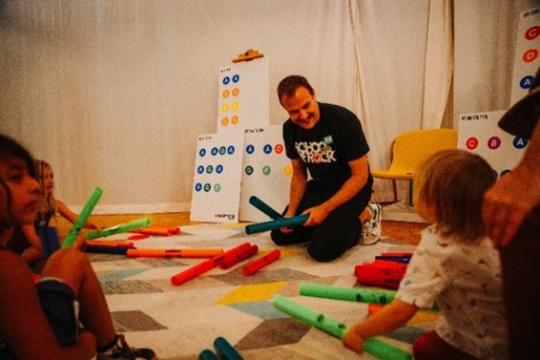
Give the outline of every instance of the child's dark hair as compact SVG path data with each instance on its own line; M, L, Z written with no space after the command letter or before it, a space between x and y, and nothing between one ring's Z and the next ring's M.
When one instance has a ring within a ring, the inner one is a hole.
M4 161L11 157L20 158L25 162L28 171L31 176L35 178L35 174L34 161L32 155L23 146L13 139L5 135L0 134L0 160Z
M455 237L458 241L473 242L485 235L481 214L484 194L496 181L497 174L483 158L475 154L462 150L442 150L433 155L422 164L415 175L415 198L434 208L436 221L436 228L441 235Z
M10 158L17 158L22 159L25 163L28 171L31 176L35 178L35 169L33 163L33 159L30 153L21 145L13 139L5 135L0 134L0 161L6 161ZM9 187L7 186L2 178L0 178L0 184L4 189L7 199L7 210L11 209L12 196Z
M297 88L302 87L307 89L311 95L314 95L314 90L306 78L300 75L290 75L281 80L277 88L277 93L279 101L281 102L283 96L289 96L287 97L293 96Z

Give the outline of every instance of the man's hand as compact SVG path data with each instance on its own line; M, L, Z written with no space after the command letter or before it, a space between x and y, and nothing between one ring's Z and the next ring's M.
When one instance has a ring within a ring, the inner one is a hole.
M535 194L535 190L539 186L529 182L534 182L533 178L526 173L518 166L513 171L499 179L492 188L485 193L482 213L487 235L497 247L502 247L508 245L516 234L519 228L523 223L525 218L530 212L540 201L538 194Z
M308 213L309 217L304 224L306 227L319 225L324 222L330 212L330 211L326 206L322 205L319 205L308 209L303 213Z

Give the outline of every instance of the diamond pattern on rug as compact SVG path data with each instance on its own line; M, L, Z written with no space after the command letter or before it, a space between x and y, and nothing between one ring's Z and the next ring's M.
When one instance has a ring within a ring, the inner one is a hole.
M309 326L291 318L284 318L280 319L273 319L264 321L245 336L234 346L238 351L269 347L288 344L292 344L296 343L310 330L310 326Z
M225 305L237 303L267 300L274 295L281 289L287 285L287 282L283 281L278 282L255 284L239 286L217 301L216 303Z
M266 301L260 302L246 302L242 303L230 304L230 306L241 311L258 317L264 319L274 319L283 318L283 313L275 308L270 302Z
M101 284L105 295L120 294L135 294L152 293L156 293L163 292L162 290L147 282L136 280L128 280L126 281L106 282L102 282Z
M228 284L233 285L255 284L269 282L281 281L284 279L291 280L312 281L318 279L318 277L304 272L287 268L271 269L263 269L257 272L255 276L245 276L242 272L243 267L238 267L227 273L208 276L210 277Z
M117 260L119 259L119 255L113 254L108 254L90 253L86 253L86 257L87 256L89 261L92 262L111 261Z
M168 328L158 322L148 315L141 311L117 311L115 312L111 312L112 319L116 330L120 332L135 331L142 331L163 330Z
M152 258L141 258L137 259L137 261L142 264L148 267L152 267L156 268L163 267L170 267L182 265L187 265L187 263L182 261L178 259L172 259Z
M100 277L99 281L103 283L112 282L116 282L141 273L147 270L148 269L125 269L127 270L116 271L105 276Z

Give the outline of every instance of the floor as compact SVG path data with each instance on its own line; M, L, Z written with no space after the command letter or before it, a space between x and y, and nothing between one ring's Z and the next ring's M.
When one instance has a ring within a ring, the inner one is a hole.
M96 215L92 216L92 221L104 228L113 226L144 217L150 217L154 225L171 226L181 226L199 223L195 222L191 222L189 218L189 212L175 212L173 213L135 214L123 215ZM382 220L382 235L389 237L397 241L407 244L416 245L420 239L420 232L428 224L418 222L386 220ZM60 234L66 234L71 225L63 219L58 218Z

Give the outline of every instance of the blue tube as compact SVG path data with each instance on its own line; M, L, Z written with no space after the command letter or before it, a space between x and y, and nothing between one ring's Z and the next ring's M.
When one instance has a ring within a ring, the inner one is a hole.
M246 226L244 231L248 234L258 233L261 232L278 229L284 227L293 227L301 225L309 218L309 214L303 214L288 218L281 218L275 219L271 221L252 224Z

